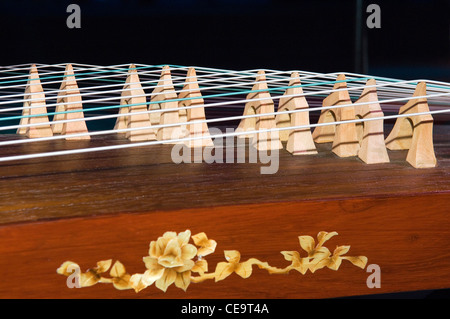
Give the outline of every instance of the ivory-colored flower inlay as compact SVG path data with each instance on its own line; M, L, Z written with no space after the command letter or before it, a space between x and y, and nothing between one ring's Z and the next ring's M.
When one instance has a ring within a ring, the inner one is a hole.
M243 278L251 277L254 265L267 271L271 274L287 274L293 269L304 275L308 270L313 273L318 270L326 267L333 270L338 270L343 260L347 260L357 267L364 269L367 263L367 257L363 256L354 257L345 255L349 250L351 246L337 246L333 253L327 248L322 245L334 236L339 235L335 232L320 232L317 236L317 244L312 236L299 236L300 247L306 252L307 256L302 257L299 251L282 251L281 253L291 264L283 268L274 267L255 258L251 258L245 261L241 261L241 256L238 250L228 250L224 251L226 261L217 264L214 272L208 273L208 263L204 257L214 252L217 245L216 241L209 239L204 232L191 236L190 230L181 233L167 232L156 240L150 243L149 255L143 258L144 263L147 270L143 273L130 275L122 264L117 260L111 268L112 260L99 261L97 267L90 269L84 273L80 273L80 267L74 262L66 261L57 269L57 273L66 276L73 276L80 287L87 287L99 283L112 283L116 289L122 290L127 289L133 289L137 292L153 284L165 293L167 289L172 284L186 291L190 283L199 283L213 278L216 282L223 280L234 273ZM102 277L109 270L110 277ZM189 243L191 237L194 244Z

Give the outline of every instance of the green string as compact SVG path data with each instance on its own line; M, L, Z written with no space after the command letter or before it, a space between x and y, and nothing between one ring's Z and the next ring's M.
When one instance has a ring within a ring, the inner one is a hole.
M159 68L165 65L153 65L151 66L147 66L132 68L127 68L111 70L105 70L90 72L81 73L77 73L77 77L88 75L104 73L113 72L120 72L130 70L140 69L153 68ZM59 78L63 78L71 76L75 76L72 74L70 75L66 75L60 76L62 75L40 77L39 79L42 80ZM26 78L28 79L11 80L7 81L1 81L0 84L4 84L22 82L26 82L30 79Z
M235 91L230 93L222 93L203 96L203 98L211 98L228 96L242 94L272 91L277 92L282 92L283 89L291 88L315 86L345 82L361 81L373 78L380 80L391 82L399 82L400 80L378 77L367 77L363 78L349 79L337 81L329 81L316 83L304 84L293 86L287 86L257 90L243 90L224 88L218 89L221 90ZM121 105L117 105L97 107L91 107L84 110L85 112L94 111L99 111L124 107L155 104L170 102L190 100L198 99L198 97L189 97L187 98L180 98L161 101ZM48 115L55 115L82 112L79 110L67 110L69 111L53 112L39 114L4 117L0 118L0 121L14 120L16 119L36 117ZM133 69L159 68L166 65L155 65L131 68L127 68L112 70L104 70L92 72L78 73L76 77L87 75L97 74L111 72L121 72ZM18 82L28 81L28 79L22 80L2 81L0 84ZM50 76L48 77L42 77L41 79L59 78L62 76ZM173 65L167 65L170 67L185 68L185 66ZM443 88L447 87L429 84L430 87ZM227 73L227 70L219 70L213 69L217 72ZM92 79L94 80L105 81L107 80L114 81L116 80L104 79ZM248 72L238 72L238 74L252 74ZM202 68L206 70L211 68ZM74 75L66 75L70 77ZM184 84L179 84L177 85L181 86ZM63 78L67 76L64 74ZM413 83L412 84L417 85L417 83ZM317 96L322 96L318 94Z
M355 79L334 81L330 81L318 83L304 84L298 85L264 89L256 90L247 90L228 93L224 93L208 95L201 97L204 98L208 98L221 97L241 94L250 93L264 92L285 89L289 88L306 87L327 84L332 84L336 83L356 81L370 79L368 78L361 78L359 79ZM187 98L181 98L150 102L142 103L138 103L122 105L116 105L100 107L95 107L89 108L84 110L86 112L94 111L98 111L117 108L135 106L142 105L159 104L169 102L192 100L199 99L199 97L191 97ZM68 111L54 112L30 115L13 116L9 117L0 118L0 121L12 120L24 118L39 117L39 116L54 115L73 113L84 111L82 110L69 110Z

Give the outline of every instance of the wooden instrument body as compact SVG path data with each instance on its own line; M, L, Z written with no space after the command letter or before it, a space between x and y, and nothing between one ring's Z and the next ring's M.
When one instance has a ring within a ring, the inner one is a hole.
M450 288L450 220L447 215L450 201L449 125L437 122L434 127L434 144L438 164L436 168L414 169L405 160L407 151L389 151L390 163L367 165L356 157L340 158L331 152L331 144L317 144L318 154L313 156L293 156L281 150L278 173L271 175L260 175L261 163L211 163L174 164L170 157L171 144L102 152L36 159L1 164L0 269L7 274L0 285L0 298L321 298L443 288ZM66 260L76 261L84 271L104 259L120 260L131 274L146 270L141 257L148 255L149 243L168 231L180 232L190 228L192 234L203 232L218 242L216 252L207 258L211 271L219 261L224 261L223 250L239 250L243 259L257 258L282 268L287 264L280 251L300 250L297 235L315 236L319 231L336 231L340 235L328 241L330 250L336 245L351 245L350 255L367 255L369 264L379 265L381 270L381 288L368 288L366 281L370 273L344 262L338 271L324 269L303 275L293 271L287 275L272 275L255 267L251 276L245 280L235 274L220 282L191 283L186 292L173 286L165 293L153 286L136 293L132 290L120 291L105 283L82 289L66 287L66 278L57 274L56 269ZM46 151L58 148L80 147L85 141L59 141L3 148L3 155L16 152L18 147L24 152ZM91 138L90 145L100 145L116 137ZM115 143L126 143L117 137ZM384 130L389 132L392 125Z

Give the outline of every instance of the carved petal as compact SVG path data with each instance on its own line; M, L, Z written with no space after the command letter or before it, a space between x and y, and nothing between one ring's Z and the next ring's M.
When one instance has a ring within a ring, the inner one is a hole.
M354 256L356 257L349 256L345 256L341 258L344 259L348 260L354 265L363 269L364 269L366 265L368 260L366 256Z
M142 280L143 274L135 274L131 276L129 282L130 287L132 287L135 291L136 293L146 288L148 285L143 282Z
M180 247L177 239L171 239L165 248L163 256L159 257L158 260L159 264L167 268L179 267L184 265L183 261L181 257L181 249Z
M175 270L171 269L166 269L165 268L164 273L161 278L157 280L155 284L157 288L161 289L162 291L166 292L167 288L173 283L174 283L177 277L177 273Z
M334 256L329 259L329 263L327 265L328 268L336 271L338 270L342 262L342 261L341 257L337 256Z
M217 282L224 279L233 273L235 265L225 262L219 262L216 267L215 274L215 281Z
M148 286L153 284L156 280L158 280L163 276L165 269L164 267L155 267L155 268L145 271L142 277L142 281Z
M123 290L132 289L132 288L130 285L130 280L131 276L129 274L125 274L125 275L113 279L113 284L115 288L119 290Z
M240 263L236 266L235 271L238 275L245 279L246 278L250 277L250 276L252 273L252 265L251 263L247 261L247 262Z
M334 236L338 235L338 233L336 232L331 232L329 233L324 231L320 231L317 236L318 242L318 246L321 246L327 241Z
M345 254L349 251L350 247L351 246L337 246L333 253L334 256L340 256Z
M116 261L112 267L110 271L110 276L113 277L121 277L126 274L126 270L124 266L121 262L117 261Z
M298 271L302 274L305 274L309 268L310 267L310 263L309 258L305 257L307 258L300 258L298 262L293 263L293 268Z
M166 246L169 240L165 238L161 237L156 241L152 241L150 244L149 255L152 257L157 258L161 256L164 252Z
M208 271L208 264L206 260L205 259L201 259L196 261L194 266L191 270L194 272L198 273L203 274Z
M69 276L73 273L75 269L80 269L79 265L75 263L70 261L66 261L57 269L57 273L61 275L68 276Z
M90 270L85 273L81 273L79 279L80 277L79 283L81 287L87 287L92 286L99 282L101 277L97 274L95 270Z
M208 246L202 247L198 249L198 256L206 256L210 254L214 253L215 250L218 243L213 240L209 240L210 244Z
M314 251L315 243L313 237L309 236L299 236L298 239L299 237L300 246L309 254L313 252Z
M321 259L316 259L310 262L310 266L309 267L312 273L313 273L317 270L321 269L325 267L329 264L330 260L328 259L330 259L328 256L327 258Z
M110 260L106 260L97 262L97 266L98 267L94 268L96 273L103 273L107 271L110 267L112 263L112 259L108 259Z
M296 251L281 251L281 253L285 258L288 261L292 261L301 259L300 258L300 254Z
M206 256L214 252L218 243L214 240L212 240L208 239L208 238L204 232L201 233L197 234L192 236L192 237L194 241L195 245L200 247L198 250L197 255L200 256Z

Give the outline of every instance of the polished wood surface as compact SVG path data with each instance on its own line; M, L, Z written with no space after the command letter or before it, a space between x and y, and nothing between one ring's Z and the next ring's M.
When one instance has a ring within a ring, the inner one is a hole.
M0 269L7 275L0 285L0 298L320 298L450 287L450 222L448 210L450 202L449 131L446 125L435 125L435 150L439 166L428 169L416 169L405 163L406 151L388 151L391 163L368 165L355 158L339 158L331 153L331 144L318 145L318 156L293 156L284 150L280 151L280 166L277 175L260 175L261 164L174 164L170 157L170 145L60 157L38 159L0 164L0 223ZM142 259L148 252L149 242L156 239L166 231L183 231L188 229L193 233L204 232L219 243L216 252L208 258L211 269L223 259L223 250L240 250L243 260L254 257L279 267L288 265L279 251L286 250L301 251L297 236L308 235L315 237L319 231L336 231L340 234L329 241L328 247L332 250L337 245L351 245L349 256L366 255L370 263L381 266L381 289L369 289L365 282L370 273L344 262L338 271L324 269L303 276L295 272L285 275L271 275L257 268L249 279L242 279L235 274L217 284L212 281L190 285L186 293L172 285L166 294L152 286L140 292L115 290L111 285L99 284L90 288L72 289L66 288L66 278L56 274L56 270L66 259L76 262L85 270L96 265L97 261L110 258L121 261L130 273L143 272L145 268ZM51 144L39 143L3 149L3 155L54 150L84 143L97 146L112 142L115 136L102 139L94 138L90 141L63 141ZM127 143L123 139L117 138L114 143Z
M62 219L50 222L28 223L0 228L2 243L0 247L0 268L7 275L0 286L0 298L322 298L427 289L449 288L450 252L449 248L450 226L447 207L450 203L448 194L423 195L392 198L363 198L355 199L274 203L217 207L161 212L130 214L85 218ZM142 273L146 270L142 258L148 255L149 242L156 239L168 230L181 231L189 228L193 234L203 232L218 242L217 251L206 259L213 270L217 262L224 261L223 250L240 250L243 260L254 257L279 267L288 265L279 251L288 250L301 251L297 236L302 235L315 236L320 231L338 231L339 235L330 240L326 246L333 250L336 245L351 245L348 256L364 255L368 257L368 264L378 264L381 269L381 288L369 289L365 283L370 273L344 262L338 271L323 269L302 275L294 271L287 275L270 275L265 271L255 268L250 278L243 279L234 274L223 281L216 283L212 280L190 285L186 293L172 285L165 294L153 285L136 294L133 290L119 291L110 285L102 284L85 288L66 288L66 277L56 274L56 269L66 260L77 262L83 271L95 266L97 261L108 259L120 260L130 273Z

